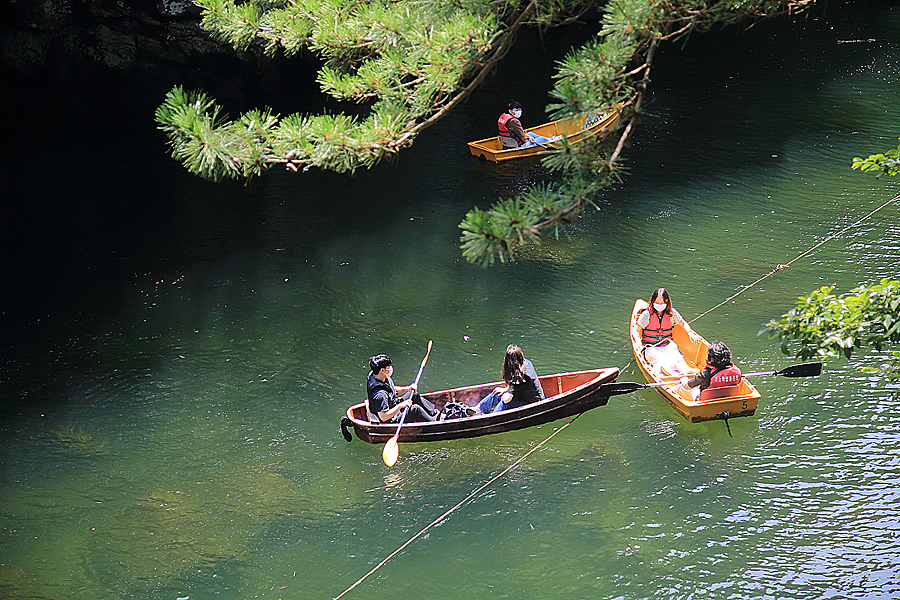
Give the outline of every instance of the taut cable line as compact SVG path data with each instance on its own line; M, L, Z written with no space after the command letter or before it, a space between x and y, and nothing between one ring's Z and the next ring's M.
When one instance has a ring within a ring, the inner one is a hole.
M353 589L405 548L431 528L441 522L483 490L502 477L555 436L576 420L582 414L578 414L558 428L545 439L499 473L472 492L458 503L438 517L385 558L362 577L333 599L338 600Z
M758 279L752 283L743 287L737 292L724 300L718 304L695 317L687 322L691 323L722 306L775 273L791 265L798 260L806 256L818 248L836 237L859 225L895 201L900 200L900 196L896 196L886 202L863 217L837 232L830 235L787 263L778 265L768 273Z

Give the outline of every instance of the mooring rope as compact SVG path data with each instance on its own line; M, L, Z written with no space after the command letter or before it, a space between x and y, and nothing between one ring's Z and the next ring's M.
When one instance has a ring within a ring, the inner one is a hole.
M578 414L558 428L545 439L499 473L472 492L462 500L437 518L399 547L344 591L332 600L337 600L349 592L380 568L396 555L431 528L446 518L459 508L465 504L480 492L510 471L547 442L579 418L582 414Z

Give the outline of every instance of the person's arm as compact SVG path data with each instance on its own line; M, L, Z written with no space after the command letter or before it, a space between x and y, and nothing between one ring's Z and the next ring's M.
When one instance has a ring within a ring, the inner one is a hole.
M398 396L402 396L410 391L417 391L417 384L414 382L408 386L396 386L395 389Z
M673 316L677 315L678 321L674 326L681 326L686 334L687 334L692 343L697 344L701 342L701 337L693 330L685 319L673 308L672 310Z
M388 407L387 394L385 391L380 391L376 393L375 399L380 403L381 408L378 412L378 416L381 421L386 422L391 420L402 410L406 407L411 406L413 403L411 399L404 400L392 407Z
M527 134L524 130L519 120L515 118L510 118L506 123L507 129L509 129L517 139L522 140L530 138L530 134Z
M649 323L649 313L648 309L644 309L644 310L640 312L636 320L636 325L638 340L643 348L643 332L646 327Z
M526 359L525 358L526 374L534 383L537 392L540 400L545 399L545 397L540 380L533 365L530 360Z
M703 368L694 375L694 376L689 379L687 377L683 377L681 381L682 385L687 388L691 388L700 385L708 388L710 377L710 372L707 366Z

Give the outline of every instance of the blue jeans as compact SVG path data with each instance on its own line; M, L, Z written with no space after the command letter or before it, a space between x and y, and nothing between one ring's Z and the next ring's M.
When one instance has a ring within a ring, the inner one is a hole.
M509 403L505 404L501 401L502 394L495 391L493 391L478 403L478 410L483 414L502 412L502 410L514 408L521 406L521 404L514 397Z
M535 138L536 142L534 142L530 139L526 139L526 141L520 147L526 147L535 145L535 143L541 144L545 144L550 141L550 138L533 133L531 135Z

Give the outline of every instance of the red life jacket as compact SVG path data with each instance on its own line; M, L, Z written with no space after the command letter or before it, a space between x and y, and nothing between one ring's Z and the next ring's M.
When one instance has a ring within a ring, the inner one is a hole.
M499 134L501 137L514 138L513 133L507 128L506 123L509 119L513 118L512 114L507 113L503 113L498 120L498 124Z
M649 309L650 315L650 320L642 332L642 338L641 340L644 345L657 345L664 341L673 339L673 327L671 323L671 317L668 313L664 313L660 318L657 312ZM653 326L653 318L657 318L658 325L655 329Z
M711 372L710 386L706 390L716 388L736 386L740 381L742 377L740 369L736 365L731 365L727 367L718 369L714 368Z

